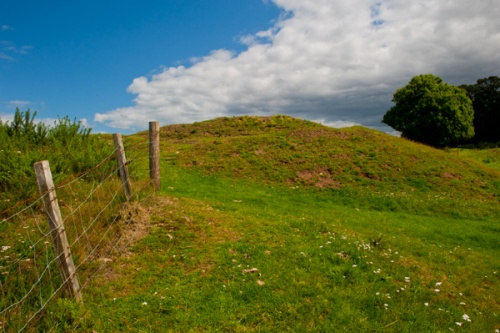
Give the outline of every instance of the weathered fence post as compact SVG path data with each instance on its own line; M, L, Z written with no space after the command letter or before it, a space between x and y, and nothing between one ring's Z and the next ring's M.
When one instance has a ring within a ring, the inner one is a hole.
M122 137L120 133L114 133L113 136L114 143L118 165L122 183L127 200L130 200L132 196L132 192L130 180L124 148L123 145Z
M50 168L48 160L34 163L34 167L38 185L40 192L43 196L44 207L46 212L50 228L53 245L60 272L70 294L78 302L83 301L81 293L80 287L72 257L64 226L57 199Z
M160 190L160 182L161 184L160 175L160 139L159 122L149 122L149 130L150 152L150 178L152 182L153 187L156 191Z

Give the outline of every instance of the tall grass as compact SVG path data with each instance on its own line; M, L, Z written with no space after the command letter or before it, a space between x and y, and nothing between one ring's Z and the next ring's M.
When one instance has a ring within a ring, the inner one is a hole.
M21 330L41 332L51 331L56 327L64 331L72 326L73 317L78 306L69 299L60 296L69 296L66 292L53 252L50 232L40 200L25 200L39 197L33 167L34 161L49 160L66 233L68 238L81 287L85 288L106 262L111 253L122 250L132 236L127 233L131 227L136 228L130 217L141 213L141 209L133 205L124 204L125 198L117 173L116 161L107 158L114 156L112 143L108 135L93 135L90 128L83 127L81 123L66 117L58 119L51 127L35 121L36 113L17 111L13 121L0 123L1 153L0 176L0 331L15 332ZM147 145L143 145L146 149L143 159L147 161Z
M53 126L49 126L35 120L36 113L29 110L23 111L17 109L12 121L3 122L0 118L0 213L15 203L25 200L36 195L36 180L34 175L33 164L38 161L49 160L55 183L56 182L70 175L92 168L112 153L113 148L110 142L101 139L99 135L91 135L91 128L85 128L82 123L75 120L71 120L66 116L55 121Z

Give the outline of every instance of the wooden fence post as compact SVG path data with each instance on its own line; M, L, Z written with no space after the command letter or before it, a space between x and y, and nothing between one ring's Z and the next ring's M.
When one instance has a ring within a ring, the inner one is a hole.
M70 294L78 303L83 301L77 276L65 230L57 199L50 168L48 160L34 163L34 168L40 193L43 195L43 200L50 228L53 245L60 272Z
M150 178L152 182L154 190L156 191L160 190L161 181L160 178L160 137L159 122L149 122L149 130L150 152Z
M130 180L124 148L123 145L122 137L120 133L114 133L113 137L116 155L118 162L119 171L121 178L123 188L128 201L132 198L132 192Z

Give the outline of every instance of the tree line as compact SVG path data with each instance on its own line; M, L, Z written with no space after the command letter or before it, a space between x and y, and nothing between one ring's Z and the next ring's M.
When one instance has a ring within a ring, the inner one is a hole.
M422 74L412 78L407 85L395 91L392 101L396 104L389 109L381 121L400 132L403 137L436 147L450 147L462 144L485 144L500 145L500 78L495 76L476 80L476 84L456 86L445 83L440 77L430 74Z

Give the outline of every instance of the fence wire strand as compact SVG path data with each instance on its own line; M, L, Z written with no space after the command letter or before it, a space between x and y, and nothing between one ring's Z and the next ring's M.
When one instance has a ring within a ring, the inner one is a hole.
M52 244L52 235L47 223L43 207L43 200L48 193L43 193L36 197L16 203L0 214L1 215L20 207L18 211L4 218L0 222L8 232L12 232L10 239L16 243L2 245L0 255L0 331L19 331L30 330L44 320L47 307L63 294L69 278L64 279L57 267L62 254L55 256ZM116 160L116 149L108 156L90 169L62 180L51 191L56 191L63 218L64 228L71 239L70 246L73 257L77 257L75 266L76 274L81 281L79 293L90 287L92 280L107 267L108 259L126 249L133 240L127 237L121 222L123 218L120 212L127 204L121 183L118 179L119 166L109 167L109 163ZM150 174L140 166L148 164L149 158L143 151L150 145L143 142L124 146L129 158L127 165L134 169L133 176L135 180L146 179ZM147 181L131 181L132 185L137 185L138 189L133 189L133 197L137 199L141 193L141 201L150 200L156 192L146 190L152 188L152 180ZM50 331L54 331L61 322L53 319L54 323L45 323ZM78 329L78 320L73 329Z

